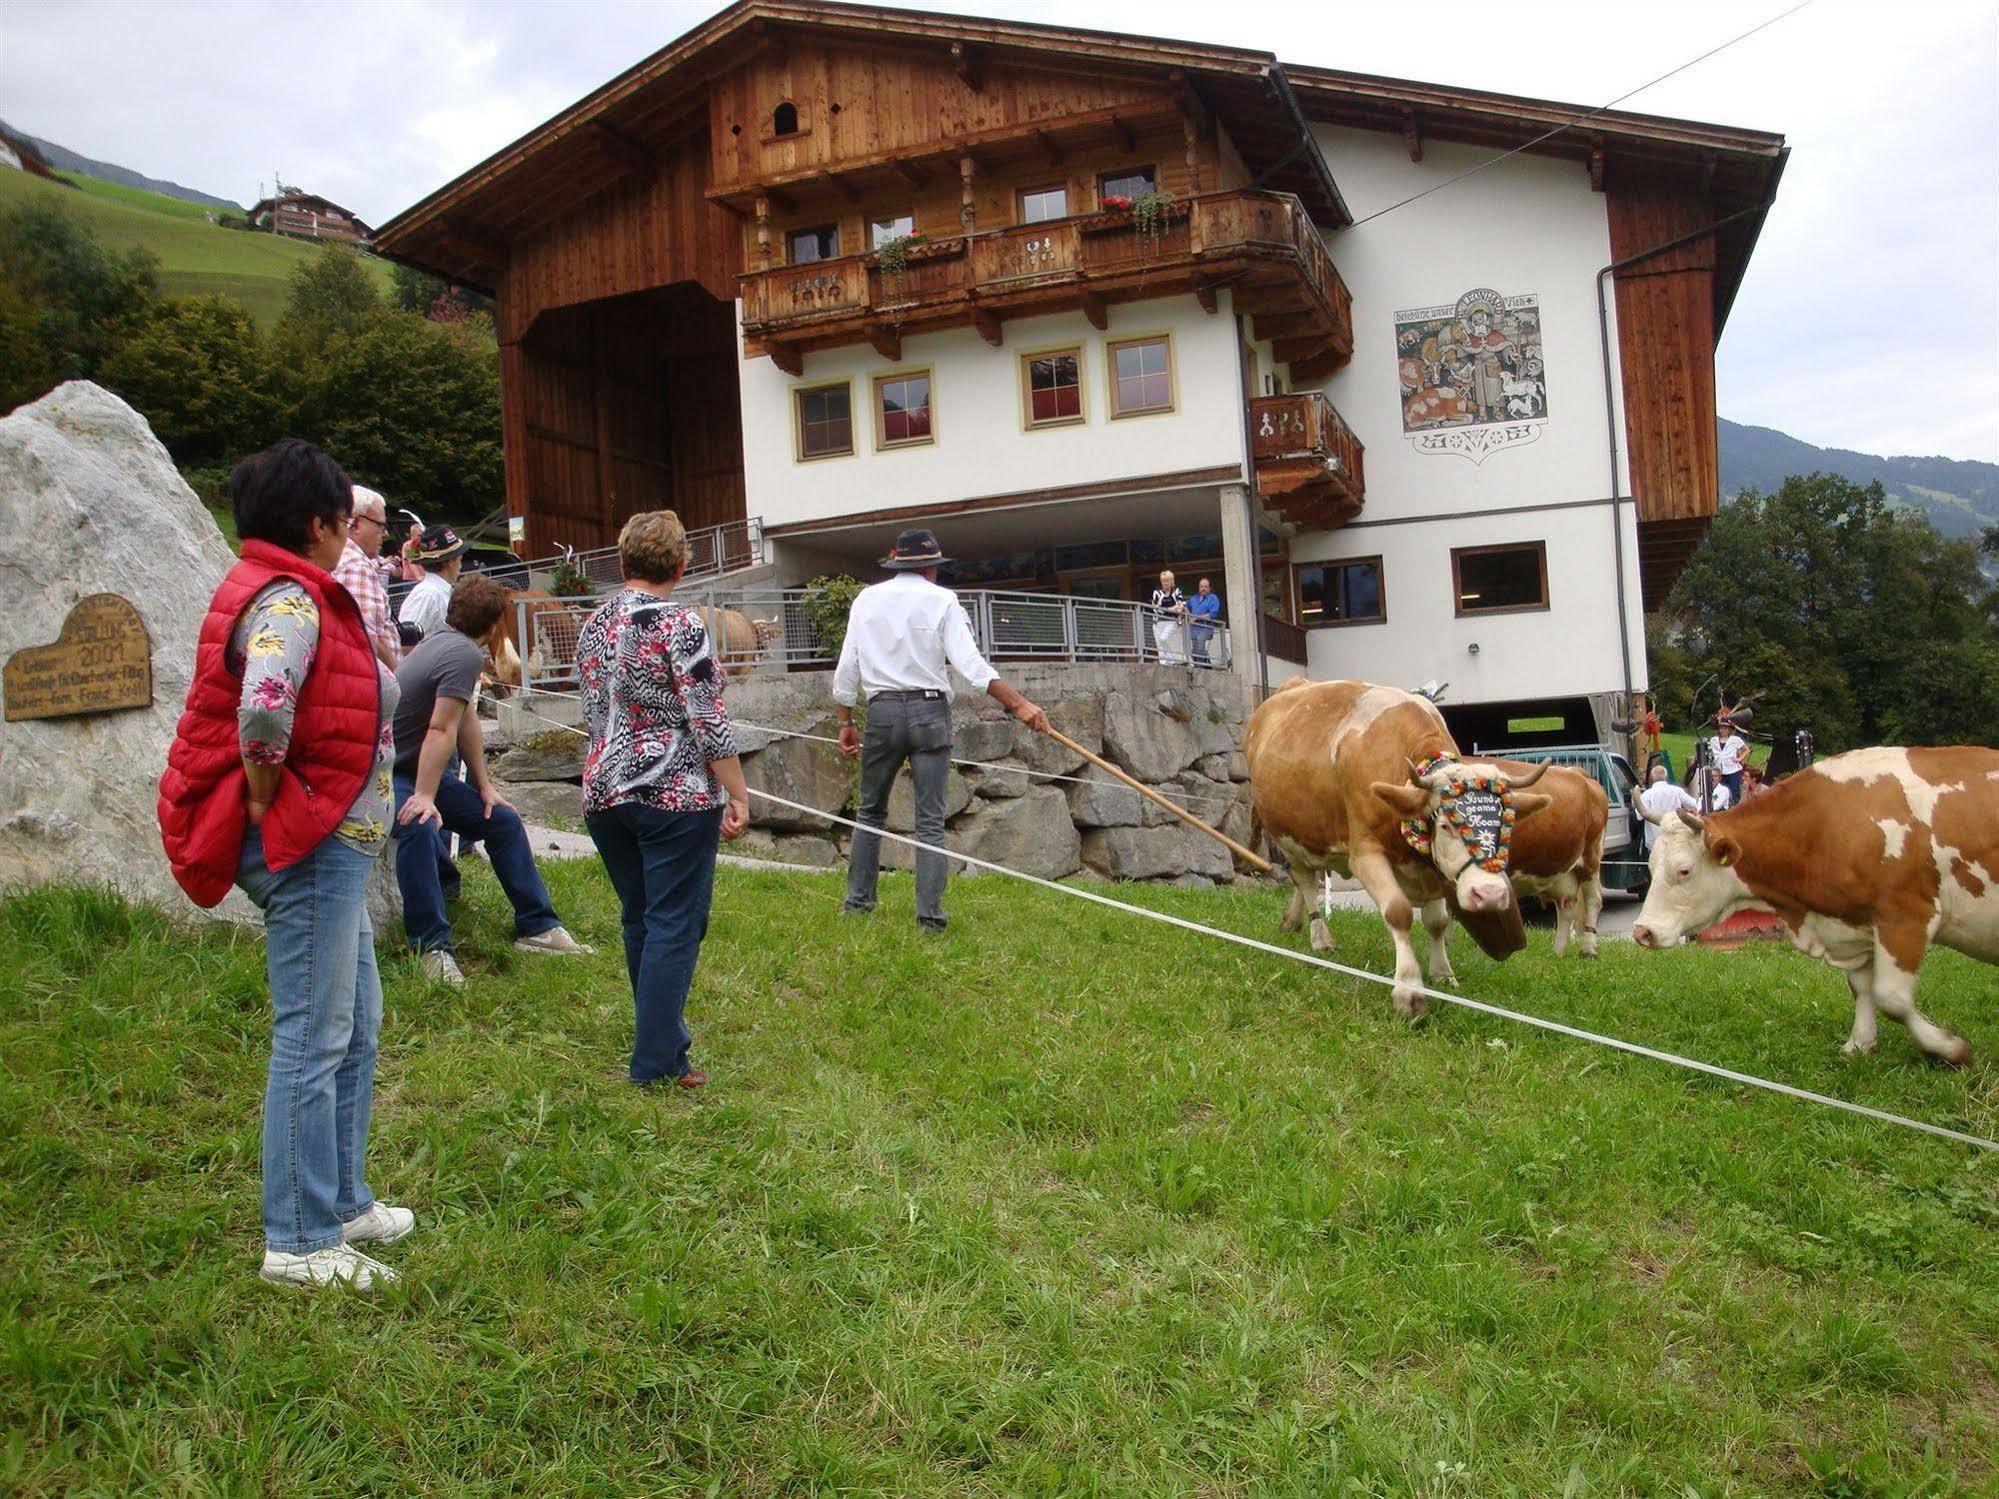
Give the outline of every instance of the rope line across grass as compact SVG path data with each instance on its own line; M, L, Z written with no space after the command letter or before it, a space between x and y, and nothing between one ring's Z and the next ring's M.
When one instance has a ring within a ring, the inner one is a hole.
M1429 999L1699 1073L1882 1122L1984 1150L1999 1152L1999 1141L1821 1093L1423 985L1408 987ZM852 830L869 832L920 851L929 851L971 866L1149 920L1384 987L1397 987L1395 978L1118 900L1094 891L1050 880L883 828L875 828L751 786L751 796ZM583 736L586 730L556 722L529 709L527 714L554 727Z

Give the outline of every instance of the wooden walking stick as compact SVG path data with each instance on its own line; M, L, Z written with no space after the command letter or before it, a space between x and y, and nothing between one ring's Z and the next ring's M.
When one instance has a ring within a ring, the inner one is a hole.
M1239 858L1261 873L1271 873L1275 869L1273 864L1143 784L1121 769L1085 748L1052 726L1045 730L1051 737L1184 821L1197 830L1224 844Z

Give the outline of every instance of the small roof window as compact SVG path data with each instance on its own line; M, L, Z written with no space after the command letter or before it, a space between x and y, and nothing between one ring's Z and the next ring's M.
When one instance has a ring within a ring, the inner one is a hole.
M799 116L797 106L788 100L777 105L772 116L772 134L779 136L795 134L799 131Z

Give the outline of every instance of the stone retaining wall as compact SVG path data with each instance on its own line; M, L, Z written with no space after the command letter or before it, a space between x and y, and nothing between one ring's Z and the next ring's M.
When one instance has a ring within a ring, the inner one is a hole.
M1050 738L1027 731L988 697L961 697L953 707L954 757L982 765L952 767L947 790L947 843L955 850L1051 879L1086 870L1111 878L1211 883L1236 877L1229 852ZM1009 666L1006 678L1048 711L1055 727L1238 841L1247 843L1251 812L1241 734L1250 705L1247 689L1232 673L1163 666ZM730 683L727 692L751 786L822 811L852 815L858 768L831 744L782 736L800 731L832 738L838 732L829 672L754 675ZM557 812L575 806L581 771L581 740L571 734L528 737L495 765L512 798ZM753 796L751 826L742 847L798 863L830 867L845 861L847 830ZM905 772L892 797L887 825L894 831L913 831L913 798ZM884 866L908 867L912 850L885 841Z

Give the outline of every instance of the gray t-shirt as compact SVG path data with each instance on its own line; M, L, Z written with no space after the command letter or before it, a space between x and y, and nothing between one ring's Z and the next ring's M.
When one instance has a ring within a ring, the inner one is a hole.
M425 637L404 659L396 674L402 695L394 716L395 774L413 777L417 771L420 749L439 696L472 704L483 664L483 651L475 641L447 626Z

